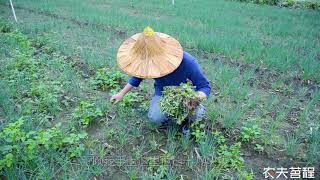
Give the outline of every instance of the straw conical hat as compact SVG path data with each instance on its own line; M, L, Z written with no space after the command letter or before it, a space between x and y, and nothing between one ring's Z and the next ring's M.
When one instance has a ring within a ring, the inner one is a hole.
M180 64L182 60L183 55L183 51L181 45L177 40L166 34L158 32L154 32L150 27L146 27L143 32L134 35L128 39L119 47L117 55L117 61L118 65L122 70L128 74L136 77L145 78L156 78L164 76L174 71Z

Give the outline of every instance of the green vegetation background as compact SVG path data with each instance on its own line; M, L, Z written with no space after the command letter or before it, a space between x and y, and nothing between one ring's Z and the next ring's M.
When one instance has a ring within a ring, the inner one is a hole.
M181 175L197 178L245 177L250 179L252 169L256 177L262 177L262 167L312 166L319 167L320 149L319 135L320 119L319 91L320 71L320 12L315 10L290 9L271 6L225 1L176 0L175 7L169 1L147 0L139 1L67 0L44 1L18 0L15 3L19 23L12 25L24 34L13 32L1 34L0 58L3 65L1 70L0 117L2 130L10 123L24 116L25 120L21 130L28 132L38 128L42 132L51 132L57 123L62 122L62 129L58 131L75 138L70 144L59 147L62 154L41 150L36 160L38 166L26 163L5 171L7 176L17 174L20 178L38 176L53 177L58 175L65 178L80 176L86 178L92 177L147 178L176 178ZM196 142L180 137L174 127L163 130L151 127L146 121L146 113L152 90L152 81L145 81L140 89L126 97L125 101L117 106L112 106L107 100L127 78L116 73L115 57L117 48L129 36L142 30L146 25L176 37L182 44L185 50L191 53L199 60L213 87L213 92L207 103L207 116L204 122L194 125L194 134ZM137 161L141 159L152 168L144 169L134 166L124 166L131 163L116 159L115 166L107 166L102 161L108 157L125 157L129 160ZM7 5L0 5L1 20L5 24L13 21L11 10ZM187 165L168 168L167 163L172 159L179 160L187 160ZM88 134L85 140L78 139L72 133L85 130ZM24 76L17 76L15 69L25 64L32 67L21 72ZM36 73L38 77L28 82L24 79L31 73ZM62 158L66 152L74 152L77 157ZM27 55L21 54L21 42ZM156 166L152 166L158 160L164 161ZM23 44L30 42L26 49ZM4 4L8 1L1 0L0 3ZM1 143L5 137L2 133ZM28 97L23 94L27 90ZM58 140L62 136L54 136Z

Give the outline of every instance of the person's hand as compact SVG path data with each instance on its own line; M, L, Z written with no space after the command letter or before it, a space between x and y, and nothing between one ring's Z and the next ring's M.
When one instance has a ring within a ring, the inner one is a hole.
M201 91L198 91L198 97L202 100L203 100L207 97L205 93Z
M110 101L114 104L118 103L121 99L122 101L122 99L124 95L125 94L123 94L119 92L120 93L115 94L111 96Z

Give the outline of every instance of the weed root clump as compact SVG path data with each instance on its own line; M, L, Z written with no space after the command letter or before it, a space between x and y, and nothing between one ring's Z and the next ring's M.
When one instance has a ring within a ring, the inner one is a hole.
M182 122L189 118L193 116L200 103L201 103L201 99L197 96L197 92L195 91L194 90L192 85L188 82L189 83L183 83L179 86L171 86L165 87L163 91L163 95L160 100L160 109L165 113L171 117L178 124L182 124Z

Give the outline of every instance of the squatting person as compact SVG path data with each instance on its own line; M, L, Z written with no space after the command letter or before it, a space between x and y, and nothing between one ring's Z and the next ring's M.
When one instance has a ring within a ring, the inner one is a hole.
M126 93L127 93L134 87L138 87L141 82L144 78L154 78L154 95L152 99L148 115L150 121L159 124L168 120L168 116L160 111L159 102L164 86L177 86L190 80L198 93L198 97L205 99L210 95L210 85L208 81L196 60L193 56L186 52L184 52L180 44L177 40L166 34L158 32L154 32L150 27L146 27L143 32L134 35L128 39L119 47L117 55L117 61L118 65L123 71L131 76L124 88L110 98L112 102L116 103L122 99ZM192 120L202 118L205 112L205 107L201 104ZM183 127L183 130L188 130L187 127Z

